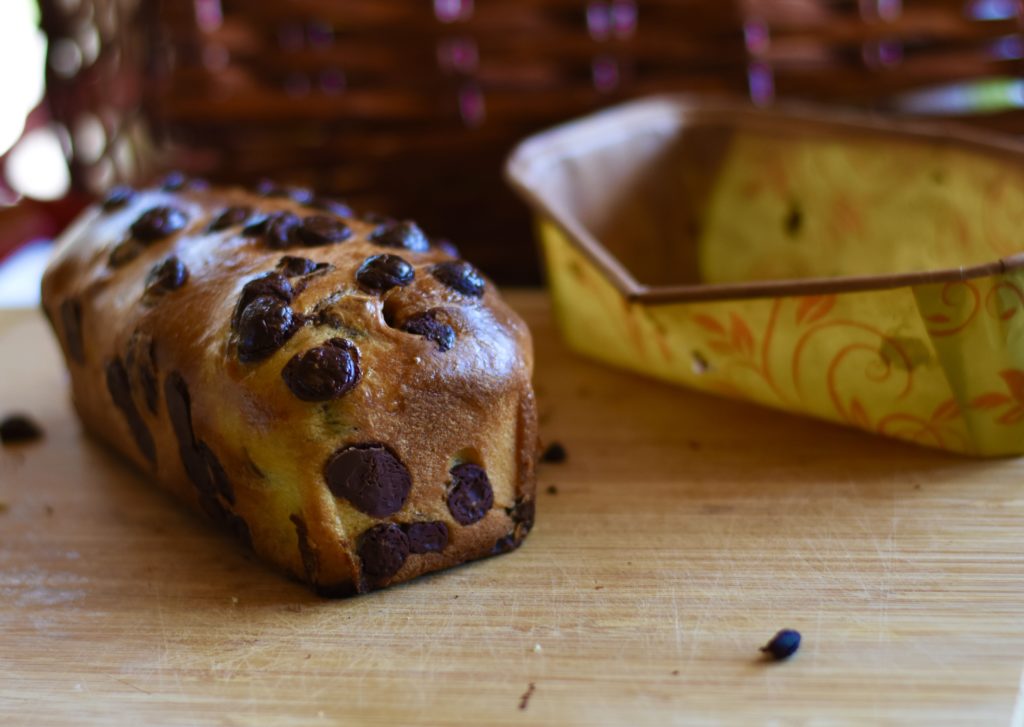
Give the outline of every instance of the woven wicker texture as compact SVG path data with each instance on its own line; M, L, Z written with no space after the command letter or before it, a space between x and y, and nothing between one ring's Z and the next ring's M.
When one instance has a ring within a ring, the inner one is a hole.
M661 91L715 91L747 96L760 105L791 97L872 107L904 113L966 117L1011 131L1018 125L1024 85L1016 79L1024 52L1017 0L873 0L869 1L757 0L726 2L687 0L73 0L43 0L43 25L49 36L49 99L54 116L65 129L74 180L94 193L118 180L137 181L171 165L216 180L250 183L263 176L314 187L371 211L418 219L431 235L451 238L469 257L502 282L534 282L538 274L526 209L513 199L501 178L501 163L515 141L538 129L624 99Z

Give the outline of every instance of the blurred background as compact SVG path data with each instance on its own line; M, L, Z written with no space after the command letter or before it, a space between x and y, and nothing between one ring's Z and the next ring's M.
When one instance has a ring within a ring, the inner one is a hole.
M417 219L431 236L451 238L471 260L503 284L533 284L541 281L527 211L502 182L502 162L516 141L544 127L632 97L672 90L737 95L759 106L793 98L908 115L952 118L1012 134L1024 129L1024 11L1019 0L302 0L1 0L0 16L0 306L32 297L49 240L88 202L116 182L140 183L171 167L218 182L253 183L263 176L307 186L347 200L355 209Z

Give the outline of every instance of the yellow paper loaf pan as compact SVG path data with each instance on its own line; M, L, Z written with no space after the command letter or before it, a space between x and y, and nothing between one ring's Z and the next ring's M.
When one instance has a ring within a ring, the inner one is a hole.
M825 419L928 446L977 456L1024 453L1024 146L970 130L800 109L761 111L725 102L663 96L618 107L532 137L515 149L506 168L511 183L534 209L559 325L571 348L605 362L696 388Z

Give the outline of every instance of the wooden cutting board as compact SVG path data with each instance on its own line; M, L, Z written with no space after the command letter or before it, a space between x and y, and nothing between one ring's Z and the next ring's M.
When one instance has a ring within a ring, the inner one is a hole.
M0 688L0 724L185 724L192 725L367 724L570 725L820 724L1019 725L1024 721L1024 462L968 460L674 388L602 367L567 353L556 336L542 293L510 295L535 332L543 436L564 443L569 461L541 467L537 526L521 550L360 598L325 601L267 569L84 436L67 402L65 374L43 320L36 312L0 314L0 411L27 410L46 427L44 442L0 451ZM760 662L758 648L781 626L800 629L805 641L796 657L779 665Z

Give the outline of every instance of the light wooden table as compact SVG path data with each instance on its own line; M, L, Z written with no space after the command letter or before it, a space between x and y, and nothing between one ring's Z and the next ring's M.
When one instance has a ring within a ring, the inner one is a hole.
M0 683L0 724L368 724L567 725L824 724L1021 725L1024 654L1024 464L961 459L762 409L687 392L602 367L569 354L558 341L541 293L510 295L535 330L543 436L565 443L570 461L541 467L537 527L520 551L354 600L324 601L268 570L84 437L67 404L64 373L39 315L0 315L0 410L28 409L47 429L44 443L0 452ZM763 664L756 649L783 625L803 631L804 648L787 663Z

